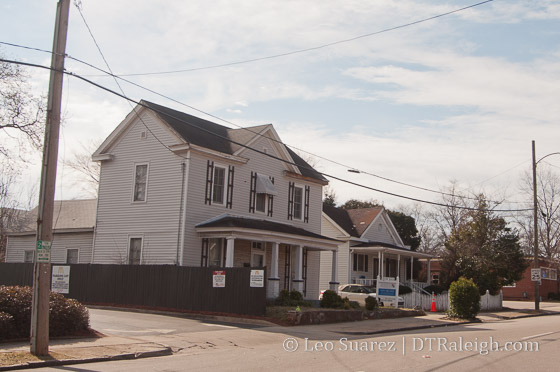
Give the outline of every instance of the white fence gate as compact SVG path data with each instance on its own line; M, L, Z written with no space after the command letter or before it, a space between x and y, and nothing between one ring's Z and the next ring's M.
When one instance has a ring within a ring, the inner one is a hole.
M413 308L417 306L421 307L424 311L430 311L432 304L432 295L428 295L416 292L401 295L404 301L404 308ZM480 307L480 311L487 311L502 310L502 302L503 298L502 291L497 295L490 295L488 290L485 295L481 296ZM449 299L448 292L444 292L441 294L435 296L436 308L437 311L447 311L449 308Z

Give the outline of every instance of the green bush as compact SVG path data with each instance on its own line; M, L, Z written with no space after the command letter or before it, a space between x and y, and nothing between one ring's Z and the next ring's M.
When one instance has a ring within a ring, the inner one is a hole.
M365 300L365 304L366 310L371 311L373 311L379 308L379 304L376 298L371 296L367 296Z
M0 312L0 340L6 340L14 337L15 332L14 321L13 317L9 314L4 312Z
M481 296L477 287L472 280L462 277L450 284L449 293L449 299L450 313L455 316L462 318L470 319L475 318L480 310L480 300Z
M289 291L285 289L280 291L279 295L276 299L274 303L277 306L291 306L289 307L298 306L304 306L308 307L312 305L303 299L303 295L299 291L295 290Z
M8 286L0 286L0 314L5 313L6 315L0 317L0 330L11 333L5 338L28 338L30 333L31 319L32 291L32 287ZM51 292L49 298L49 335L53 337L59 336L72 335L80 331L86 331L89 327L89 316L87 308L75 300L67 299L61 294Z
M331 308L340 309L344 308L344 301L335 291L331 290L326 290L323 294L323 296L321 300L321 307L324 308Z
M412 289L410 287L402 285L399 285L399 295L406 295L404 294L412 293Z
M560 293L550 292L548 294L548 299L551 300L560 300Z

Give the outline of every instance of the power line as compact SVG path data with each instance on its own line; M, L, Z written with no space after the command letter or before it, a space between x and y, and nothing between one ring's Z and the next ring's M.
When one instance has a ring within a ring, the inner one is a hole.
M190 72L213 69L249 63L295 55L330 47L341 44L347 43L361 39L396 30L419 24L456 13L482 5L493 1L495 0L488 0L440 14L404 24L365 34L316 46L292 51L273 55L238 61L195 68L166 71L123 74L119 74L119 76L138 76L159 75L181 73Z
M217 134L204 128L195 125L185 120L163 112L155 108L149 106L140 101L136 101L120 93L92 81L80 75L67 71L62 72L68 75L75 77L101 89L118 96L128 101L156 112L160 114L168 116L186 125L192 126L213 136L237 145L251 150L274 159L294 166L314 171L323 176L331 178L345 183L396 197L418 202L445 207L453 207L459 209L475 211L482 210L479 208L470 207L464 206L453 206L446 204L419 199L382 190L361 184L322 172L320 172L311 167L298 164L257 149L247 145ZM40 65L17 61L7 60L0 57L0 61L10 63L18 64L50 70L53 68ZM532 209L510 209L504 210L492 209L487 211L500 212L519 212L531 210Z
M262 136L262 134L251 129L252 128L243 127L237 124L185 103L124 78L114 74L110 68L83 15L80 11L83 20L96 46L109 70L108 72L94 65L80 59L67 55L68 58L92 68L105 74L104 76L109 76L113 77L124 96L125 94L117 78L134 86L147 91L193 110L213 118L247 131L255 135ZM272 138L268 139L293 149L348 169L349 171L364 174L390 182L421 190L445 196L454 197L458 195L439 190L436 190L414 185L382 176L377 174L362 170L305 150ZM50 51L37 48L23 46L19 45L0 41L0 44L4 44L17 47L51 53ZM489 180L497 177L521 165L521 163L497 175L480 182L479 185ZM475 197L463 196L461 198L474 201L479 200ZM139 118L150 133L153 134L141 118ZM500 204L504 202L488 201L496 204ZM508 202L516 204L519 202ZM159 141L164 147L165 145Z

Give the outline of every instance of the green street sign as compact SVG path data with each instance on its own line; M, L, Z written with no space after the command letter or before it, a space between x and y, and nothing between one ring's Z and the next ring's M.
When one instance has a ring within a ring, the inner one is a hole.
M37 262L40 263L50 263L50 254L52 241L37 241L36 248L36 254Z

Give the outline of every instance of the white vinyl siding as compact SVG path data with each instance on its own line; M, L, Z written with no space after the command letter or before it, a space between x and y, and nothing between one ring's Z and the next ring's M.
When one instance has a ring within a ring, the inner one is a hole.
M155 115L143 110L141 114L143 123L136 118L111 148L107 151L114 159L102 162L101 168L93 263L126 264L128 256L129 236L143 236L142 264L173 264L177 262L177 245L179 233L179 217L181 204L183 164L188 162L184 157L173 154L158 141L168 144L178 143L177 137L165 127L155 123ZM146 202L131 203L131 182L134 178L135 165L149 160L148 179L148 193ZM141 133L146 131L144 124L150 127L147 138L141 140ZM200 254L200 243L196 249Z
M66 262L68 249L78 249L80 253L79 256L79 263L91 263L91 256L93 240L93 231L88 232L64 233L55 233L51 249L51 262L54 264L65 264ZM24 236L10 236L8 239L8 247L7 251L6 262L24 262L24 251L34 251L36 242L36 235L26 235Z

